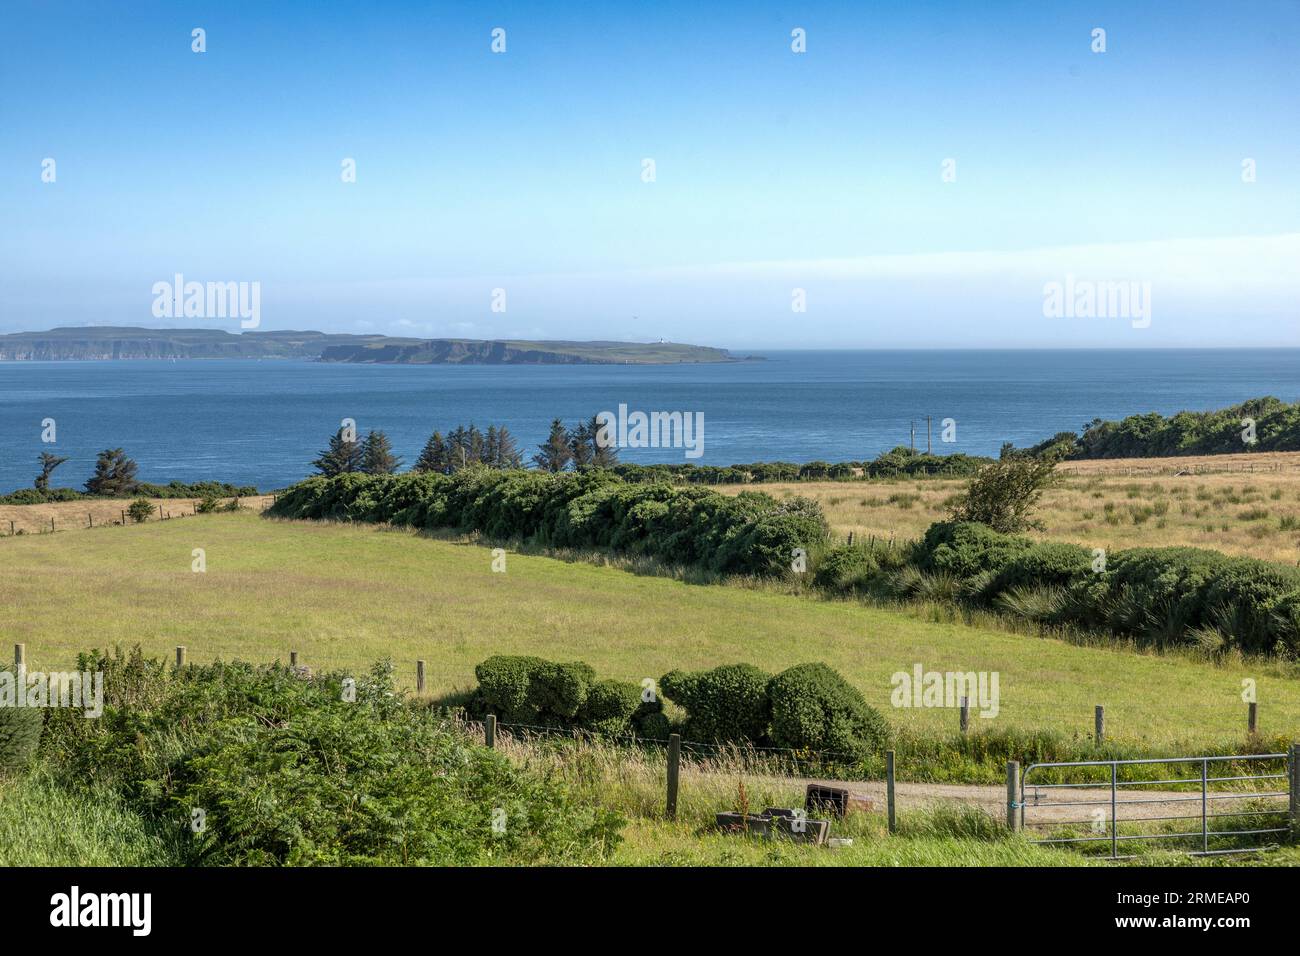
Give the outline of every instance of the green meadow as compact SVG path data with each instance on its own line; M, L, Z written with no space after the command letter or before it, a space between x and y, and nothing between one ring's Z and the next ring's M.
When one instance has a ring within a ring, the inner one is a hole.
M774 672L801 661L822 661L836 668L899 728L920 735L952 734L958 717L952 709L891 707L891 675L921 664L928 671L996 671L1000 676L1000 713L990 721L972 715L973 726L1058 731L1084 738L1092 734L1093 705L1105 705L1109 737L1167 751L1245 741L1244 679L1257 681L1261 730L1269 736L1300 733L1300 683L1282 665L1248 661L1213 662L1113 646L1090 646L929 618L923 610L887 609L751 585L695 584L666 575L639 574L600 560L506 553L504 573L494 572L491 547L371 526L275 521L242 512L64 534L12 538L0 543L0 594L4 595L6 640L25 643L31 669L66 669L81 650L139 643L148 654L170 657L178 644L187 646L189 660L286 660L292 649L307 666L349 669L391 656L405 685L414 686L416 659L426 660L428 694L441 695L473 686L473 665L494 653L527 653L560 660L585 659L603 676L639 681L678 668L695 669L744 660ZM194 572L195 549L202 549L207 571Z

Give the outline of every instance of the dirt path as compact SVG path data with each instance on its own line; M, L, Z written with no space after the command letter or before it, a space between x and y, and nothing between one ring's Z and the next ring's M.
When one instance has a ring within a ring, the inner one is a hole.
M981 807L999 819L1004 819L1006 810L1006 790L1004 786L934 784L897 782L894 790L898 810L916 809L944 802L958 802ZM1027 789L1026 823L1089 821L1093 812L1100 807L1108 820L1110 812L1110 791L1108 786L1066 791ZM1134 790L1122 788L1118 816L1120 821L1194 815L1199 821L1200 807L1200 792ZM852 798L870 800L873 811L884 812L886 805L886 787L883 781L838 781L808 779L797 781L801 786L811 783L848 789ZM1240 801L1211 800L1212 812L1225 812L1226 804L1236 806ZM1084 801L1095 802L1095 806L1063 806ZM1285 798L1271 798L1280 808L1285 809ZM1225 791L1212 791L1211 796L1221 795Z

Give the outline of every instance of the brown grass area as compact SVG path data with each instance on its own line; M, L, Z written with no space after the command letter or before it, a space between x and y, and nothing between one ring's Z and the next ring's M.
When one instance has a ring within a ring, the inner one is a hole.
M1129 459L1064 464L1060 484L1046 492L1035 515L1045 526L1036 536L1110 550L1140 546L1192 546L1287 563L1300 563L1300 452L1162 459ZM902 540L919 537L930 524L947 516L953 498L963 490L965 479L912 479L853 482L792 482L749 486L780 498L801 495L819 500L837 535ZM717 486L722 492L736 493L746 486Z
M0 537L19 533L28 534L51 533L51 518L55 533L88 529L122 524L122 514L134 499L87 499L77 501L55 502L32 505L0 505ZM155 514L151 521L166 520L193 515L198 498L180 498L158 499L149 499L156 509ZM240 507L260 511L271 504L272 498L267 495L241 498ZM134 523L128 516L127 523Z

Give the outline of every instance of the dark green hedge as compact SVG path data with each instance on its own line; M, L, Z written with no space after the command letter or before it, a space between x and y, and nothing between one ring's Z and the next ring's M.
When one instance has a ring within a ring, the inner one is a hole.
M531 471L504 471L474 468L447 475L420 473L375 476L356 474L311 478L283 492L269 513L278 517L351 520L481 532L496 539L517 538L552 547L597 548L656 557L676 564L696 566L721 573L775 576L788 574L794 549L814 550L823 544L829 532L818 504L802 498L779 501L755 491L729 497L706 488L627 483L608 471L554 474Z
M766 686L772 676L749 664L733 664L718 667L708 671L690 673L679 671L671 672L661 677L659 687L663 695L686 710L687 716L682 732L687 739L700 742L735 742L760 741L766 738L771 715Z
M494 713L501 722L555 728L579 728L617 735L632 733L661 740L666 732L662 719L662 701L642 702L642 687L631 682L597 679L594 669L584 662L557 663L531 656L497 655L479 664L474 671L479 683L466 708L475 718Z

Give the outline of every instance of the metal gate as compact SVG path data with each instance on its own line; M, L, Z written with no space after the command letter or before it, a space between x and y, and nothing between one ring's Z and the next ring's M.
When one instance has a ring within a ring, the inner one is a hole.
M1127 843L1172 843L1175 847L1194 841L1189 849L1193 856L1253 852L1275 844L1282 834L1289 833L1299 810L1300 770L1293 755L1267 754L1031 764L1025 770L1019 790L1020 829L1033 834L1033 842L1062 845L1109 844L1109 859L1132 858L1119 852ZM1147 776L1158 767L1182 767L1188 775L1175 777L1176 770L1155 773L1156 779L1126 779ZM1083 836L1077 831L1080 825L1089 828Z

